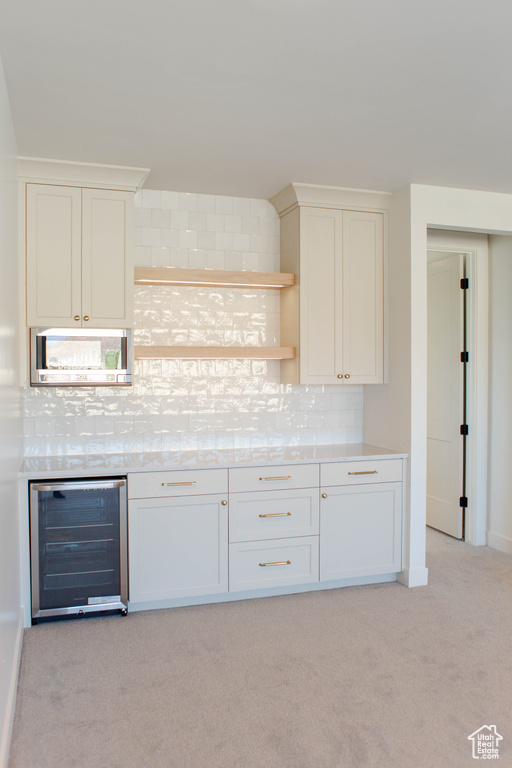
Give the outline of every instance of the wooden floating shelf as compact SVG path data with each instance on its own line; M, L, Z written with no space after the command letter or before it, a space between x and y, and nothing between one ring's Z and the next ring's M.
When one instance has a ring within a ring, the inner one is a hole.
M239 271L198 269L187 269L168 267L135 267L135 285L160 285L210 287L221 287L275 289L281 289L295 285L295 275L291 273L282 273Z
M135 359L247 359L251 360L264 359L272 360L293 359L295 355L295 347L223 347L205 346L201 347L195 346L135 346L134 351Z

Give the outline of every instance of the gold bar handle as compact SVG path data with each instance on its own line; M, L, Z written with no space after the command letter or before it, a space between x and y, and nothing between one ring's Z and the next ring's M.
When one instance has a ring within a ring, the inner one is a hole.
M261 518L273 518L278 517L291 516L292 513L288 512L285 513L277 513L259 514L260 519Z
M286 480L291 479L291 476L275 476L271 477L260 477L259 480L262 481L273 481Z
M259 566L263 567L274 566L282 566L286 565L291 564L291 563L290 559L286 561L280 561L263 563L259 563Z
M348 472L348 475L363 475L376 474L379 472L376 470L370 470L368 471Z
M186 486L190 486L196 484L197 481L183 481L185 482L164 483L160 484L165 487Z

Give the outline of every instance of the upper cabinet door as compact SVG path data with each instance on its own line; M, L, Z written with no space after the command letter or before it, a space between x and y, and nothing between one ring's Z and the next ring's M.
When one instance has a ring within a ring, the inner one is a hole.
M131 244L133 229L133 194L108 190L82 189L82 302L83 326L129 328L133 323L133 270L131 250Z
M80 326L81 320L81 189L74 187L64 187L35 184L27 184L26 269L27 309L27 326L50 326L65 327Z
M343 367L344 381L354 384L382 383L383 379L383 214L351 211L343 211L343 270L342 327Z
M300 262L301 292L301 362L300 379L303 384L338 383L338 373L343 370L342 329L343 325L342 314L343 310L342 227L343 216L341 211L336 210L302 207L300 214L300 241L301 245Z

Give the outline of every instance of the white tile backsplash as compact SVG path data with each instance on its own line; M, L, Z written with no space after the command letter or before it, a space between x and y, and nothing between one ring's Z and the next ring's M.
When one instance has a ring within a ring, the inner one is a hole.
M50 388L26 389L24 393L25 456L144 452L228 448L263 448L275 446L362 442L363 388L356 386L342 388L281 385L279 361L219 360L135 360L132 388ZM279 219L272 205L266 200L142 189L135 197L135 264L143 265L260 271L279 271ZM219 288L136 286L134 342L138 344L178 345L279 346L280 291Z

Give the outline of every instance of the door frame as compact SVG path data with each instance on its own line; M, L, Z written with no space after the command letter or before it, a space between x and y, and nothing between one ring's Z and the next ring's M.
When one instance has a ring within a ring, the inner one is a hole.
M469 433L466 439L466 495L469 501L465 516L464 541L477 545L486 544L487 502L488 385L488 235L459 231L441 230L429 227L427 234L427 250L458 252L466 254L466 274L469 279L469 285L466 296L466 348L469 353L466 384L467 420L469 427Z

